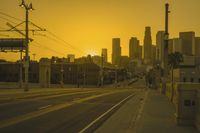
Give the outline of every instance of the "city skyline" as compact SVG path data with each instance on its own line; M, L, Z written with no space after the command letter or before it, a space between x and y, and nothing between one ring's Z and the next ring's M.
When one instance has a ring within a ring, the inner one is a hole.
M101 51L104 47L108 49L108 60L111 61L112 45L112 38L118 37L121 39L122 55L128 55L128 50L129 38L136 36L143 46L144 32L144 27L150 26L152 30L152 41L155 46L156 35L157 31L164 30L164 6L165 0L161 1L156 0L150 1L121 1L122 0L105 2L106 1L96 2L87 0L87 2L75 1L77 2L69 1L61 1L57 2L49 1L43 1L39 2L35 0L27 2L32 2L35 9L34 11L30 13L30 20L42 27L46 28L63 39L76 48L74 49L69 46L64 46L62 42L57 42L41 36L33 36L34 39L41 44L56 51L57 53L35 45L34 42L30 44L31 51L36 54L36 59L43 57L51 57L51 55L62 57L68 54L76 54L76 58L87 54L96 54L100 55ZM200 34L198 26L199 21L197 17L198 5L199 1L195 0L191 2L185 0L171 1L169 0L171 13L170 16L170 37L178 37L179 32L190 31L195 31L196 36ZM5 12L20 19L24 20L24 11L19 7L20 1L2 0L0 4L3 5L0 11ZM1 28L7 28L5 24L7 21L0 19ZM17 56L9 53L10 59L15 60ZM0 58L5 58L9 55L1 53ZM151 6L148 5L150 4L154 5L154 9L150 10ZM54 22L51 20L58 20L58 22ZM50 18L48 14L52 14ZM81 49L82 53L77 49ZM48 36L48 33L43 33ZM12 21L16 21L10 18Z

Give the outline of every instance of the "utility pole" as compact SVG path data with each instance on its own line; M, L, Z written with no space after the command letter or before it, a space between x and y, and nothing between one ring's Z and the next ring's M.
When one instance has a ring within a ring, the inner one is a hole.
M168 73L168 42L169 38L168 25L168 20L170 11L169 10L169 5L167 2L165 5L165 31L164 46L164 75L163 80L162 93L165 94L166 88L167 79Z
M19 80L20 88L24 87L23 86L23 80L22 78L23 72L22 73L23 68L22 70L23 66L22 55L22 49L20 52L20 82Z
M28 84L29 80L28 82L29 78L28 76L29 74L29 11L32 10L33 10L32 3L28 4L25 4L24 0L22 0L22 2L19 6L23 8L25 8L26 15L25 18L26 16L25 21L26 19L25 24L26 24L25 29L25 44L26 42L25 49L25 61L24 65L25 71L25 86L24 91L28 91L29 90L28 86L29 88Z
M103 87L104 83L104 72L103 68L104 62L104 57L102 52L101 57L101 87Z
M63 67L64 63L64 61L65 60L61 59L61 65L60 63L61 67L61 73L60 77L61 75L61 80L60 82L62 89L64 85L63 78L64 80L64 65Z

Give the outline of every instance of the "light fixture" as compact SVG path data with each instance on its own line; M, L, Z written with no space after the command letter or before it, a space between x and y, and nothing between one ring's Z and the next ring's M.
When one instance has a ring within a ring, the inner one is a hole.
M32 3L30 3L29 8L30 10L34 10L33 5L32 7Z
M24 0L22 0L22 3L18 6L23 7L25 6L25 4Z

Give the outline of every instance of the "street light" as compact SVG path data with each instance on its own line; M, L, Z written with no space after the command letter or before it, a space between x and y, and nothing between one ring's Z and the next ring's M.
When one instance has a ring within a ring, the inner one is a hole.
M29 67L29 45L28 47L29 41L29 28L28 30L29 26L28 28L29 20L29 10L34 10L32 4L33 3L27 4L26 5L24 0L22 0L21 4L19 6L23 8L25 8L26 14L25 22L26 22L25 30L25 34L26 34L25 38L26 42L25 40L26 46L25 44L26 49L25 56L25 61L24 65L25 71L25 86L24 91L28 91L28 77L29 69L28 71Z

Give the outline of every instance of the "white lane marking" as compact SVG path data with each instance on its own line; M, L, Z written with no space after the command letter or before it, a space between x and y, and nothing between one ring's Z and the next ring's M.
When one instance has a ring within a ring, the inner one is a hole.
M41 110L49 107L53 105L48 105L46 106L41 107L37 110Z
M130 95L124 99L120 101L120 102L116 104L104 113L101 115L96 119L86 126L86 127L79 131L79 133L83 133L98 121L110 112L118 106L128 99L134 95L135 94L132 94Z

